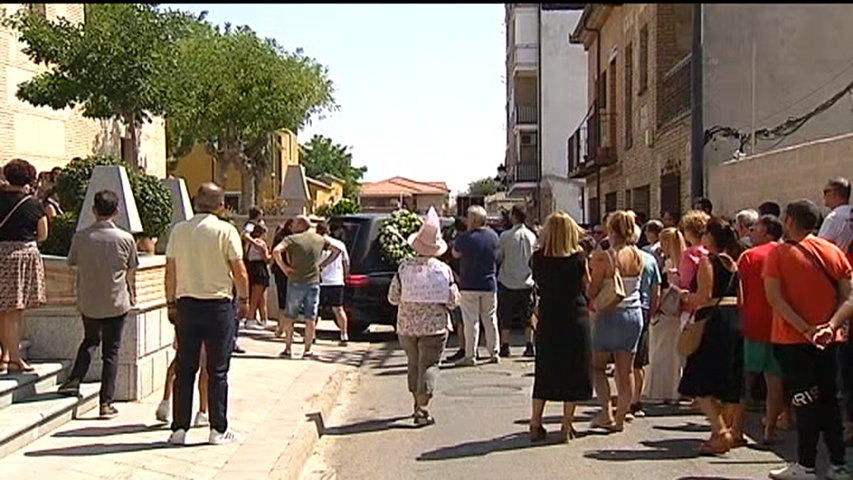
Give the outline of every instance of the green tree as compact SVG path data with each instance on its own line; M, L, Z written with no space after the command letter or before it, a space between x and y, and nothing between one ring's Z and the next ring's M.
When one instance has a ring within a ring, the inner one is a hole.
M204 18L173 10L158 10L154 4L86 4L84 23L73 23L62 17L50 22L34 10L23 8L10 17L4 18L4 26L17 30L25 46L23 51L34 63L47 65L50 69L19 85L15 96L36 106L47 106L55 109L80 108L84 116L91 118L120 120L127 127L131 143L130 161L133 166L139 165L139 131L143 124L151 120L151 115L164 115L167 105L166 80L175 66L175 49L177 40L187 33L189 26Z
M360 212L360 205L355 201L344 197L333 205L324 205L318 208L315 213L319 216L329 218L334 216L354 214Z
M344 181L344 197L350 199L356 199L359 191L359 186L364 175L367 171L367 167L353 167L352 162L352 153L349 151L350 147L334 143L330 138L320 135L315 135L301 146L301 161L309 177L318 177L324 174L331 174Z
M481 196L486 196L491 195L499 191L499 185L494 178L488 177L480 179L474 181L469 184L468 195Z
M234 166L241 172L242 184L241 210L245 210L256 202L256 193L270 169L278 131L285 129L296 131L309 123L312 117L336 108L333 97L333 86L325 67L299 50L287 52L272 39L261 39L250 28L243 26L234 28L228 23L221 29L202 22L192 29L192 34L180 41L177 57L178 68L170 75L169 111L167 115L167 133L170 156L179 156L200 142L216 160L215 181L223 184L228 166Z

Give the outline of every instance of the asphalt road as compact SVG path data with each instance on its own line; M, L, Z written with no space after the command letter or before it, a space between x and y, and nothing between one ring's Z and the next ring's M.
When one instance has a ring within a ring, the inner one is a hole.
M794 457L794 432L783 432L783 444L768 450L753 444L719 457L698 457L693 451L710 432L704 418L687 408L669 407L650 407L646 418L637 419L622 433L608 435L589 433L567 444L556 444L561 410L560 404L549 404L545 412L549 436L544 444L531 445L527 437L533 365L530 360L514 357L495 365L443 369L431 408L437 424L420 430L410 424L411 398L406 389L405 356L389 334L387 342L374 343L358 379L348 386L325 428L324 434L314 455L305 468L302 480L499 479L611 478L616 479L767 479L767 472ZM579 408L576 429L583 434L598 407L591 405ZM748 419L750 438L760 438L760 419L754 414ZM821 452L820 468L826 463L825 454ZM515 347L515 353L520 356L521 348Z

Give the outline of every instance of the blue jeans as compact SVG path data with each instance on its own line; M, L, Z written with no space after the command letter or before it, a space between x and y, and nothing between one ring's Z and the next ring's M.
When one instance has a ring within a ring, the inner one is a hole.
M301 317L306 320L314 320L318 317L319 311L319 302L321 289L319 283L299 283L289 282L287 289L287 301L284 310L284 314L287 318L294 319Z
M189 430L192 412L195 378L198 370L201 345L204 344L207 355L207 369L209 377L209 408L211 429L221 433L226 431L228 426L227 419L228 375L231 355L235 341L234 335L235 323L234 305L230 299L212 300L204 300L184 297L177 301L178 317L176 328L178 344L173 404L174 417L171 428L173 432L180 429Z

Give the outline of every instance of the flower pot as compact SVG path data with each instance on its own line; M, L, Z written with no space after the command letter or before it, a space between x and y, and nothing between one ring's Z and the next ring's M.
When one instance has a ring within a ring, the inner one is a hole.
M156 251L157 238L145 237L141 237L137 242L137 248L138 252L154 255Z

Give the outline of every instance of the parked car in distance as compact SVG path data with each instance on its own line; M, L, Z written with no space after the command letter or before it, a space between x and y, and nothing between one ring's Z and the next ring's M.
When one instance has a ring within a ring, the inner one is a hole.
M387 295L390 284L396 272L396 267L383 260L378 238L382 221L390 217L390 214L372 214L361 213L333 217L328 221L331 235L341 240L346 245L350 260L350 271L345 280L344 299L344 307L348 316L348 330L353 335L364 332L371 324L396 325L396 308L387 301ZM334 318L331 310L323 307L320 313L322 318ZM453 219L441 219L443 229L453 226Z

